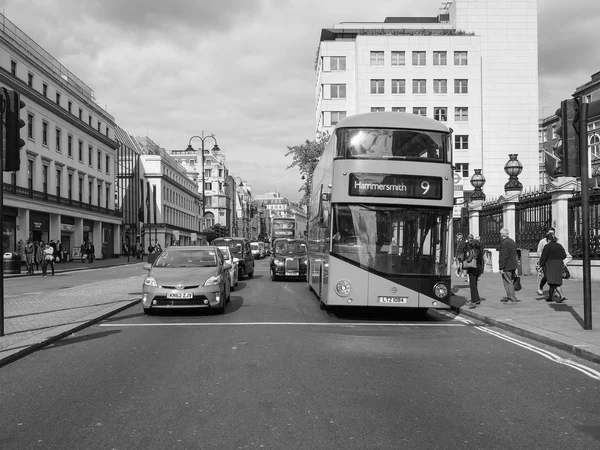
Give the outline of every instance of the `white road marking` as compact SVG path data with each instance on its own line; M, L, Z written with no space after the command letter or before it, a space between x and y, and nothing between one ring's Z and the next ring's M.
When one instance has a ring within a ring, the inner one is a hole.
M536 353L556 363L565 365L575 369L592 378L600 381L600 372L571 360L563 358L553 353L530 344L515 338L503 334L494 330L479 326L474 326L479 330L509 342Z
M106 323L100 324L100 326L107 327L144 327L167 326L247 326L270 325L314 326L350 327L362 326L375 327L379 326L384 327L461 327L465 325L454 323L367 323L324 323L318 322L314 323L304 322L240 322L238 323L136 323L134 324L130 323L126 324Z

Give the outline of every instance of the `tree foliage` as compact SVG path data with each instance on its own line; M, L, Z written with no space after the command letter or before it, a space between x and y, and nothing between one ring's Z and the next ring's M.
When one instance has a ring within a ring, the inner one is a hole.
M310 197L310 188L313 173L317 164L330 137L330 132L318 132L315 140L311 141L307 139L302 145L288 146L288 151L285 156L291 156L294 160L286 169L297 167L302 176L304 181L303 185L299 188L299 192L305 192L300 202L301 205L307 205Z

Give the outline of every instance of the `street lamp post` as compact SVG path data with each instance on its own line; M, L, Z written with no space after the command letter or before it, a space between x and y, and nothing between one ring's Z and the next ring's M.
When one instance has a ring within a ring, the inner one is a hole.
M188 144L187 151L195 151L191 144L193 139L200 139L201 143L201 150L202 156L201 160L202 180L202 231L204 230L205 224L205 182L204 163L205 141L206 139L211 138L214 140L213 152L220 150L215 136L211 134L205 136L203 130L200 136L196 135L191 137Z

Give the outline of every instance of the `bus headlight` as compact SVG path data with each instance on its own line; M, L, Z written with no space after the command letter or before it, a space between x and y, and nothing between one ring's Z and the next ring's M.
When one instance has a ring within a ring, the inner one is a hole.
M434 287L434 293L436 297L441 299L447 297L448 293L448 288L446 284L442 283L437 283Z
M342 297L346 297L350 295L352 288L351 290L351 285L349 281L347 280L341 280L336 284L335 289L336 292L338 296Z

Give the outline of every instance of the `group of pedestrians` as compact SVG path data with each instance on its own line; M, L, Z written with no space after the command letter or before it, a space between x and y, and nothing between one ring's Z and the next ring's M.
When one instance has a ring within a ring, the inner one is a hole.
M554 227L550 227L539 243L537 249L539 257L537 265L537 293L543 296L546 282L549 287L547 302L563 303L566 299L562 290L562 284L564 267L564 261L567 257L565 249L557 240ZM459 241L456 254L457 266L455 274L459 277L468 276L471 298L470 305L473 307L479 305L481 301L478 290L478 279L484 271L483 249L479 240L470 234L464 242ZM499 254L499 267L506 296L499 301L505 304L516 304L520 301L516 298L516 291L520 290L519 278L517 274L518 261L517 248L515 241L509 237L510 231L504 227L500 232L502 241L498 248Z
M27 273L34 275L35 271L41 268L43 277L47 275L48 266L50 266L52 275L54 275L55 267L55 263L61 260L62 245L61 245L60 241L54 242L52 239L48 244L42 240L36 242L29 238L24 244L19 243L19 252L25 261Z

